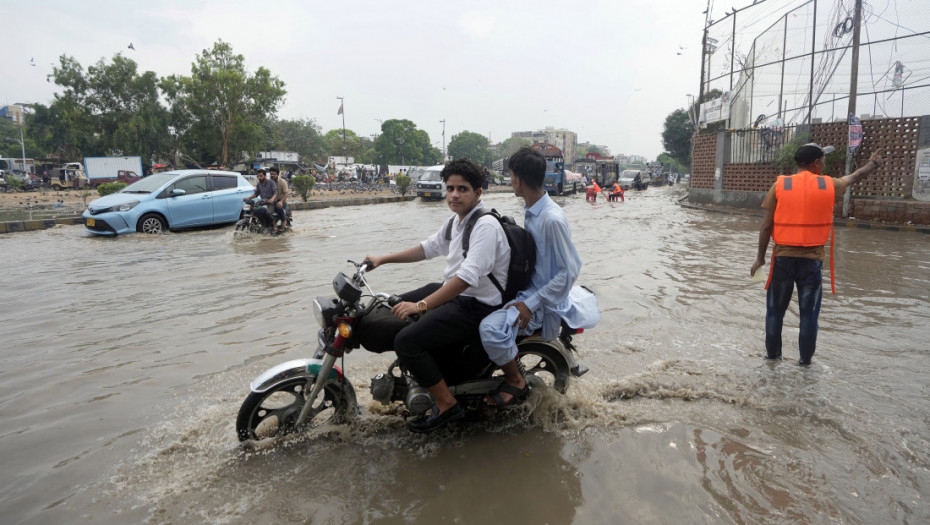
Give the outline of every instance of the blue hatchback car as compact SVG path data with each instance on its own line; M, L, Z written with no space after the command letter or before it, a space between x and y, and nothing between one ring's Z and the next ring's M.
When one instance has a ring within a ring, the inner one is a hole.
M180 170L150 175L126 187L120 191L92 201L82 215L83 223L88 232L101 235L116 235L134 232L153 233L163 233L170 230L237 222L242 209L243 199L253 193L254 187L241 175L235 172L208 170Z

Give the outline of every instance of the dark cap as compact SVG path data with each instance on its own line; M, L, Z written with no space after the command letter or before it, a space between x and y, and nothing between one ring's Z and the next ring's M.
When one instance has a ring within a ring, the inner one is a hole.
M836 149L832 146L822 147L815 143L809 143L800 147L795 154L794 158L796 163L804 165L810 164L820 158L833 152Z

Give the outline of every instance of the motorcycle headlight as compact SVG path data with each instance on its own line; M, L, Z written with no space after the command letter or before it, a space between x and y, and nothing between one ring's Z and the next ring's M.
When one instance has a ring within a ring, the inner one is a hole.
M130 210L141 202L137 200L133 200L113 206L108 209L109 212L122 212Z
M314 301L314 315L321 328L326 328L332 325L334 317L335 318L339 312L340 304L337 298L331 298L317 297Z
M251 210L251 206L248 204L246 204L242 206L242 210L245 211L249 211Z

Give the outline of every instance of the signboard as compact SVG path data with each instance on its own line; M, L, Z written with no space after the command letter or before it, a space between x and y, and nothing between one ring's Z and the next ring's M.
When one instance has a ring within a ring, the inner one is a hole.
M705 103L701 104L699 122L700 128L705 128L708 124L729 119L730 115L730 92L725 92L722 96Z
M862 143L863 135L863 130L861 120L851 113L849 115L849 138L848 147L850 152L855 152Z

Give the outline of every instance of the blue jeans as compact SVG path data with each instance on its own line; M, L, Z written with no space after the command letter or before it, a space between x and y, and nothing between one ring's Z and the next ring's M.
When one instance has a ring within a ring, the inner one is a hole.
M809 364L815 350L818 331L818 320L822 296L822 270L823 262L815 259L788 257L774 257L771 282L767 293L766 330L766 342L767 357L771 359L780 359L782 355L782 336L783 319L790 302L795 285L797 284L800 321L799 328L799 339L800 363Z

